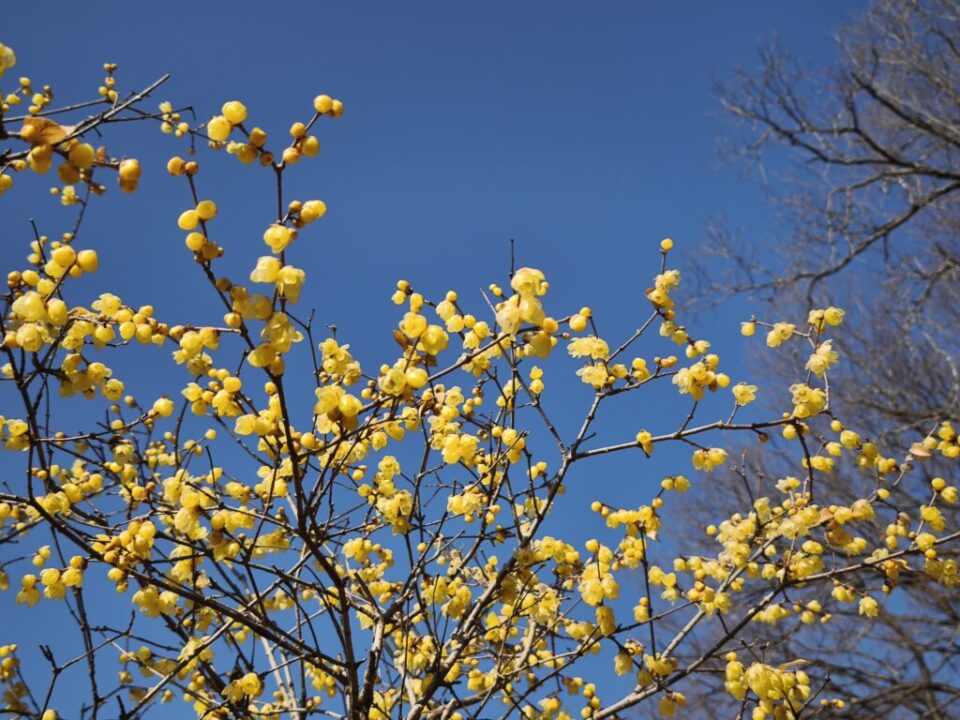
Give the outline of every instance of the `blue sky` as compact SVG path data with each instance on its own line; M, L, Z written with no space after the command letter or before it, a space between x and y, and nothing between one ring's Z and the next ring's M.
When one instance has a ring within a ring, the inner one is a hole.
M697 252L706 219L722 213L751 241L762 244L773 228L757 187L718 163L716 140L731 130L710 90L739 64L755 65L755 47L775 34L809 61L828 62L833 56L832 31L863 3L812 2L554 3L204 3L176 8L144 3L64 4L40 20L28 2L5 7L0 41L16 49L19 65L0 84L5 91L20 73L54 86L58 103L88 99L101 81L103 61L119 62L120 91L142 87L167 71L173 76L155 98L193 106L204 120L226 100L241 99L250 109L250 121L276 136L310 115L312 97L322 92L344 99L344 118L320 122L321 156L292 169L290 196L325 200L329 215L301 235L293 256L309 277L302 303L316 306L318 324L335 323L363 360L385 361L397 312L388 299L397 278L433 296L452 287L467 293L506 278L510 238L516 238L518 264L540 267L553 285L547 301L566 311L590 304L611 344L630 331L647 307L642 295L657 267L659 239L670 235L685 252ZM133 306L152 301L160 316L181 321L191 314L204 284L184 247L175 217L189 205L185 187L162 171L168 156L186 151L184 144L143 126L119 128L108 142L112 154L136 154L145 168L139 194L92 206L81 245L100 249L103 271L89 291L112 290ZM203 152L199 193L216 201L222 213L213 225L227 251L223 269L244 276L264 249L260 237L274 210L270 173ZM55 235L72 222L72 215L44 192L20 192L0 199L4 265L20 264L29 235L26 214L43 219L41 231ZM7 593L0 597L5 641L36 646L39 631L5 619L27 617ZM729 307L710 319L709 338L735 333L745 311L742 305ZM734 376L743 371L740 344L722 345ZM611 483L598 489L613 497L623 490ZM62 620L50 619L49 632L63 631ZM43 665L36 652L26 656L34 669ZM604 462L612 476L625 466Z

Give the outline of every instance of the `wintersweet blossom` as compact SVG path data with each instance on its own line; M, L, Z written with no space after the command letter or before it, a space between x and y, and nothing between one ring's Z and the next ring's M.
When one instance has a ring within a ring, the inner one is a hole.
M957 589L956 532L958 433L948 418L929 425L909 448L894 447L833 414L831 376L847 318L836 306L786 316L794 322L751 318L740 327L744 337L768 328L767 346L810 345L804 368L791 366L790 406L763 408L758 398L782 403L785 389L730 381L718 354L727 333L688 315L670 238L652 242L643 308L625 303L634 331L601 339L616 326L605 312L552 292L546 273L527 265L493 278L480 293L446 289L454 274L427 256L410 265L366 327L333 327L338 307L378 296L358 267L327 265L331 258L305 249L327 209L324 201L297 199L304 167L318 158L326 124L343 115L343 102L321 92L282 133L256 126L256 107L231 98L196 110L123 87L115 65L107 62L94 102L58 110L52 89L23 77L0 100L4 114L22 102L26 117L1 140L0 193L31 192L11 178L23 172L49 178L66 224L41 216L6 274L1 372L11 389L0 415L0 444L10 457L10 476L0 500L0 591L12 590L11 614L67 612L90 640L78 656L52 648L49 657L74 657L78 667L118 666L116 674L97 672L97 702L114 697L139 712L182 699L196 718L322 713L386 720L398 713L463 720L490 711L530 720L613 717L654 708L664 717L681 717L702 672L722 679L722 692L754 719L799 717L815 700L840 709L821 672L778 640L788 634L806 647L833 646L849 628L867 638L885 615L881 600L904 580ZM87 247L86 204L123 214L124 192L143 191L154 168L111 132L121 103L132 133L152 123L181 149L165 163L172 194L167 222L184 233L172 246L196 273L177 278L189 316L168 318L164 298L139 306L111 291L119 265ZM212 200L235 190L199 169L212 152L236 164L235 182L266 167L270 187L258 221L268 253L221 234L230 205ZM52 686L23 649L0 644L0 680L8 713L57 720L54 707L35 707ZM761 477L740 449L776 454L781 474ZM348 297L334 297L322 273L359 277ZM88 589L106 581L117 591L92 615ZM726 638L725 654L704 653L697 641L717 631ZM707 500L713 524L701 526L690 508ZM674 467L685 455L702 475L693 482ZM631 680L623 694L602 678L610 670ZM17 58L0 44L0 77ZM461 285L476 288L475 268L460 269ZM586 486L600 498L583 507Z

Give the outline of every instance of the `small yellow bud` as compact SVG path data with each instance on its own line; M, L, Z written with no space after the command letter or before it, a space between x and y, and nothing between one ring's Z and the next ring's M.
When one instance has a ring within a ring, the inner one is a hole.
M207 132L209 139L215 142L223 142L227 140L232 128L231 124L227 118L222 116L214 116L207 124Z
M313 103L315 111L319 114L325 114L331 112L333 105L333 101L331 97L327 95L320 95L315 98Z
M232 125L237 125L243 122L247 116L247 109L240 101L229 101L222 106L221 111L224 118Z

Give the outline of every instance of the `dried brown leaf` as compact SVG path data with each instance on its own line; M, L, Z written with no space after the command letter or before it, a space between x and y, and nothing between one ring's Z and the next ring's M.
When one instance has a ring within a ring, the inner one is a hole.
M69 126L62 126L55 122L46 118L38 117L25 118L20 134L22 139L34 145L56 145L68 137L74 128Z

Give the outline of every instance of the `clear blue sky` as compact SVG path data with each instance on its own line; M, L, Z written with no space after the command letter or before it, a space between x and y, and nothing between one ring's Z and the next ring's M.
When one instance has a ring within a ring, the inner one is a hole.
M172 77L155 99L193 105L204 120L231 98L247 103L251 122L277 135L311 113L311 98L324 91L345 101L344 118L318 124L322 154L292 170L291 197L325 199L329 215L298 239L294 261L308 272L303 304L316 305L318 324L338 324L362 359L384 361L397 311L387 301L395 280L404 277L426 293L480 288L506 277L510 238L516 238L519 264L540 267L552 282L551 302L569 311L586 302L598 312L602 330L613 342L634 327L662 237L671 236L688 252L703 242L703 221L720 213L761 243L771 222L756 187L717 165L716 141L729 129L710 88L739 64L754 65L757 45L776 33L800 55L814 62L833 58L832 31L862 2L530 2L448 3L325 2L156 4L131 2L63 3L39 13L32 3L7 4L0 39L17 50L19 65L0 84L6 90L20 73L54 86L58 103L87 99L100 83L102 61L119 62L120 91L141 87L168 71ZM130 304L155 303L159 315L176 321L192 315L192 291L204 291L175 222L188 203L185 187L162 172L166 159L186 147L155 129L124 127L109 143L113 155L134 147L145 168L139 195L91 209L81 245L101 249L103 271L96 290L112 289ZM200 194L218 201L222 214L213 225L228 253L222 268L243 277L264 249L259 235L272 217L271 174L203 153ZM47 195L14 193L0 200L4 266L20 262L29 234L25 212L47 221L42 232L60 233L72 216ZM9 593L0 595L1 641L32 646L69 626L51 616L43 629L21 624L28 618ZM707 335L734 332L743 313L720 312ZM30 668L41 668L36 650L24 655ZM604 465L612 474L624 469L615 463ZM622 493L613 483L599 493ZM4 414L14 414L4 394Z

